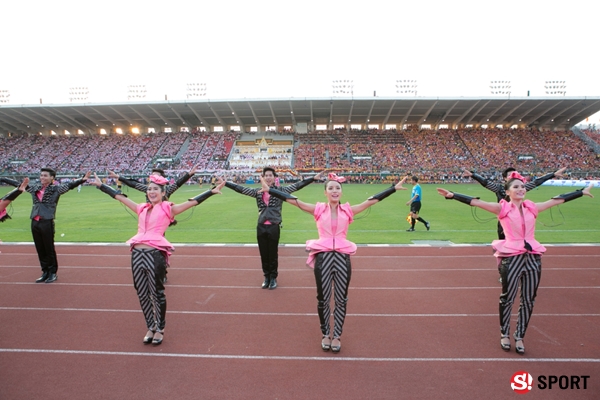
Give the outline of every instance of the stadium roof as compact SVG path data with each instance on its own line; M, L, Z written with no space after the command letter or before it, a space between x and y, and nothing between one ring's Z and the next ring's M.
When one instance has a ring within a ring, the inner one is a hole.
M319 125L361 125L364 129L369 125L377 125L382 129L389 125L429 125L434 129L446 124L450 128L473 127L502 125L505 129L515 125L522 127L537 127L541 129L567 129L600 110L600 97L495 98L312 98L209 100L117 103L91 103L60 105L0 105L0 134L49 134L51 129L60 134L67 130L73 134L80 130L86 133L99 133L100 128L112 133L118 127L124 132L135 126L142 133L151 127L157 131L164 131L166 126L176 131L186 126L190 128L204 126L209 131L220 125L227 131L233 126L240 126L242 131L250 131L250 127L257 127L259 131L265 131L269 127L276 127L281 130L285 125L296 129L298 124L306 123L309 131Z

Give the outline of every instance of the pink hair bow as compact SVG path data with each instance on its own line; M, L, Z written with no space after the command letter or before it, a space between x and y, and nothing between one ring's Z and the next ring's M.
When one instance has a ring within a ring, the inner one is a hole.
M168 182L168 180L162 176L156 175L152 174L154 175L150 175L150 181L158 185L166 185Z
M526 182L525 178L522 176L516 171L511 171L508 175L508 180L517 179L523 181L521 182Z
M328 180L335 181L339 183L342 183L346 181L345 177L340 177L338 176L334 173L328 173Z

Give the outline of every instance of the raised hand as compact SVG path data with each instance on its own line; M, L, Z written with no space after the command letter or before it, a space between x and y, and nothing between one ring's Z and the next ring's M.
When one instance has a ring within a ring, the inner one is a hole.
M220 182L218 182L217 186L216 186L210 191L214 194L223 194L219 191L222 189L226 182L225 181L221 179Z
M29 178L27 177L25 177L22 182L18 188L19 191L24 192L26 188L27 187L29 182Z
M406 181L408 177L406 175L403 179L398 182L395 186L395 190L408 190L408 189L402 186Z
M436 189L439 194L447 198L453 198L454 196L454 194L452 192L442 188L438 188Z
M584 195L588 196L592 198L594 197L591 193L591 188L593 187L593 183L589 183L591 184L588 186L582 191L583 195Z
M266 182L263 176L261 174L260 179L260 180L262 187L259 191L258 189L258 193L264 193L269 191L269 186Z
M102 185L102 181L101 180L97 175L98 174L94 173L94 180L91 182L90 183L98 187L100 187Z
M562 178L565 171L566 171L566 167L564 167L558 170L554 173L555 178Z

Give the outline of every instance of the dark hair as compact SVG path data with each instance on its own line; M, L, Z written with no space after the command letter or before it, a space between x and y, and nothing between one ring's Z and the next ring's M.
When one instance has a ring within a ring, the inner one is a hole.
M510 187L513 181L518 180L524 183L521 179L517 178L513 178L511 179L505 183L504 188L505 191L507 191Z
M516 171L516 169L512 167L510 167L506 169L502 172L502 177L505 178L507 177L510 172L515 171Z
M340 186L341 187L342 187L342 183L337 181L338 180L331 179L327 179L324 184L324 188L326 189L329 182L337 182Z
M41 169L42 172L48 172L54 179L56 176L56 171L50 168L46 167L42 168Z
M159 168L153 168L151 172L153 173L156 172L160 174L161 176L166 178L164 170Z
M417 176L412 176L411 179L412 181L417 182L419 181L417 180L419 180Z
M274 177L276 177L278 176L275 170L271 167L264 167L262 172L262 176L264 176L267 171L271 171L273 173Z

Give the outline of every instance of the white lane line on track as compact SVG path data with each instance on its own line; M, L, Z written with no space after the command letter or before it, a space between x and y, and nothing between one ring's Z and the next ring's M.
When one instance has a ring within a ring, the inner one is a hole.
M487 290L489 289L498 290L501 286L477 287L356 287L350 286L350 290ZM168 288L182 288L237 289L256 289L256 286L238 286L198 285L184 285L168 284ZM102 286L125 287L132 287L132 283L124 284L96 283L66 283L54 282L51 286ZM568 290L577 289L600 289L600 286L575 286L567 287L561 286L557 287L549 286L540 286L540 288L545 290L550 289ZM296 289L307 290L305 289L314 290L314 286L305 287L297 286L278 286L278 290L286 290ZM0 282L0 285L34 285L41 286L36 282Z
M467 314L463 313L457 314L377 314L352 313L348 313L347 316L356 317L391 318L396 318L400 317L409 318L416 318L431 317L436 318L443 317L447 318L482 317L489 317L498 318L498 313L482 314ZM169 314L178 314L187 315L191 314L204 315L230 315L253 316L296 316L303 317L307 316L312 317L318 315L315 313L272 312L238 312L194 311L189 311L169 310ZM37 307L0 307L0 310L13 311L42 311L46 312L51 311L96 312L135 313L141 313L141 310L113 309L97 309L75 308L59 308ZM545 313L537 313L535 317L600 317L600 314L567 314Z
M372 357L374 358L362 357L346 357L334 355L329 357L289 356L236 355L218 354L162 353L128 352L106 351L64 350L40 349L16 349L0 348L0 353L22 353L79 355L120 356L127 356L182 358L213 359L255 360L302 361L331 361L335 362L342 361L367 362L476 362L480 363L491 362L530 363L600 363L600 358L483 358L400 358L394 357L386 358Z
M352 272L445 272L474 272L481 271L485 272L494 271L494 268L489 267L484 268L400 268L382 268L370 269L362 268L352 268ZM174 267L170 266L168 271L227 271L242 272L246 271L255 273L257 271L257 267L245 268L209 267ZM65 266L61 265L60 269L96 269L119 270L126 270L130 271L132 267L126 266L121 267L101 266ZM600 270L600 267L545 267L544 271L588 271ZM15 268L34 269L39 270L40 267L36 265L0 265L0 269L4 268L9 269ZM284 267L280 269L286 272L307 272L312 270L306 267L298 268L286 268Z
M351 255L352 259L370 259L374 258L379 259L452 259L478 258L493 259L492 253L488 254L476 255ZM200 258L204 259L211 258L224 258L228 259L235 258L241 258L245 259L250 258L260 258L260 255L222 255L200 254L195 255L185 254L175 254L171 257L178 258ZM89 257L93 258L98 257L106 258L107 257L131 258L131 253L121 254L96 254L74 253L57 253L57 256L64 257ZM600 254L585 254L579 255L555 254L543 255L543 259L563 257L570 258L599 258ZM28 256L37 257L37 255L32 253L12 253L4 251L2 256ZM299 256L279 255L279 259L307 259L306 255Z

